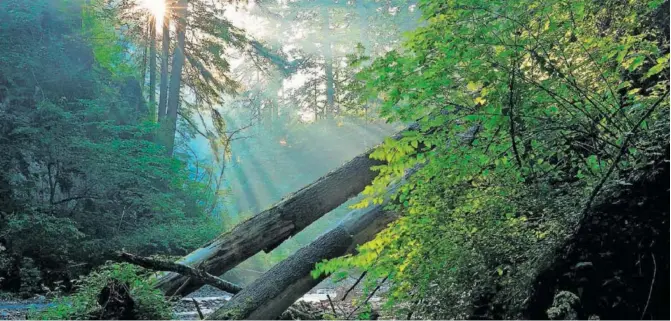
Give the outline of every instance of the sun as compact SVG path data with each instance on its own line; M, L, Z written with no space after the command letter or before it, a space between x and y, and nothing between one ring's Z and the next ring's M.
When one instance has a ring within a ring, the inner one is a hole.
M166 9L165 0L140 0L141 7L149 11L155 18L157 26L161 26Z

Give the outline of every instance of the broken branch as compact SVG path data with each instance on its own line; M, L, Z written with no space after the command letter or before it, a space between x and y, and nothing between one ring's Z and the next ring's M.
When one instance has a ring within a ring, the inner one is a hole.
M126 262L150 269L154 270L172 272L195 279L199 281L213 286L229 293L235 294L243 290L240 286L224 280L205 271L193 268L182 264L166 261L143 257L124 252L118 252L117 254L120 259Z

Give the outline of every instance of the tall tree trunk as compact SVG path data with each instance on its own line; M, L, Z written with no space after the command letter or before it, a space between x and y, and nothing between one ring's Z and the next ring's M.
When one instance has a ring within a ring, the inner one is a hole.
M156 87L156 18L152 17L150 21L149 46L149 103L154 104L156 100L156 93L155 95Z
M157 18L153 17L150 22L150 30L149 39L150 43L149 56L149 104L153 115L156 110L155 101L156 103L156 19Z
M367 10L364 4L364 0L356 0L356 7L357 19L359 30L359 43L364 47L363 53L364 57L366 55L373 56L373 49L369 39L368 28L369 30L368 21L368 15ZM369 97L363 105L364 113L364 120L368 123L369 111L374 103Z
M319 115L318 102L318 94L317 81L314 81L313 86L313 106L315 117L315 122L320 119Z
M398 216L393 212L384 210L384 205L378 205L368 209L353 211L335 228L324 234L307 246L300 249L294 254L276 265L236 295L222 307L209 316L208 319L235 319L270 320L275 319L298 299L324 279L323 275L316 279L312 277L310 272L314 269L316 263L354 252L357 246L370 240Z
M324 37L323 52L325 63L326 96L325 116L330 117L333 113L337 113L334 102L335 90L334 86L333 63L330 34L330 20L328 7L323 5L322 10L323 22L322 29L322 33Z
M180 101L181 75L185 59L185 41L186 23L188 12L188 0L179 0L176 8L178 21L176 30L177 34L177 46L173 56L172 68L170 78L168 104L167 104L166 141L166 155L173 155L176 133L178 109Z
M162 29L162 58L161 65L160 88L158 110L158 117L159 123L165 119L166 113L167 100L168 88L168 78L169 70L168 70L170 38L170 33L169 26L170 22L169 17L170 19L169 13L166 13L164 17Z
M142 60L141 73L140 82L141 92L143 92L145 84L146 77L147 57L148 53L147 42L149 41L149 37L150 29L151 19L149 19L146 31L145 32L145 41L143 51L143 56ZM137 108L136 106L136 110L137 112Z

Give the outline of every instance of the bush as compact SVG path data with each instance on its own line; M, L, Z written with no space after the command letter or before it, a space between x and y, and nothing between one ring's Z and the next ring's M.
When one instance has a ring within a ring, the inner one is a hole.
M154 288L152 282L148 281L149 271L126 263L112 263L108 262L85 277L79 278L77 292L71 296L58 299L56 305L40 312L32 311L28 314L28 319L40 319L44 320L61 319L100 319L104 311L98 300L100 293L108 283L127 284L130 295L135 303L133 309L135 319L142 320L171 319L172 315L171 307L160 291Z

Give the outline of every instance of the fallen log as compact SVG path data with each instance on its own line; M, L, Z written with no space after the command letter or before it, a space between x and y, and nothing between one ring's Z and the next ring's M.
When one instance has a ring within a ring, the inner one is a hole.
M378 205L371 208L353 211L336 227L321 236L307 246L300 249L294 254L276 265L262 276L233 297L229 302L209 316L208 319L274 319L279 316L296 301L325 278L323 275L315 280L310 273L317 263L325 259L330 259L354 252L357 246L370 240L396 218L396 214L391 211L384 210L384 205Z
M261 251L269 252L287 239L296 234L315 221L359 193L372 182L377 174L369 168L383 164L382 161L371 159L370 154L376 149L372 148L293 194L288 196L270 208L239 224L230 231L222 234L177 262L186 265L197 265L204 270L214 275L221 275L253 255ZM194 291L204 284L176 273L168 273L158 277L156 287L164 292L166 296L179 295L183 296ZM394 135L394 139L400 139L402 132ZM416 129L418 125L411 125L408 130Z
M382 204L369 208L350 212L340 224L318 238L310 244L300 249L291 256L276 265L237 294L223 306L210 315L207 320L229 319L274 319L278 317L298 299L327 277L323 275L315 279L310 273L318 262L342 256L354 252L357 246L372 240L376 234L384 229L399 216L396 213L385 209L389 201L388 197ZM459 138L467 145L471 145L479 130L479 126L474 126ZM405 173L404 180L425 165L421 164ZM387 196L391 194L404 182L402 181L389 188Z

